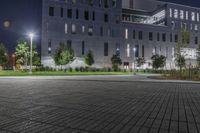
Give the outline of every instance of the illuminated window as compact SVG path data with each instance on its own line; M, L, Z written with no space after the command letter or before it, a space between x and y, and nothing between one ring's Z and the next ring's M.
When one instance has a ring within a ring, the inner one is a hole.
M198 31L198 25L196 23L194 29L196 31Z
M83 24L82 29L83 34L85 31L85 26Z
M174 11L174 18L178 18L178 10L176 8Z
M195 12L193 12L192 11L191 16L192 21L195 21Z
M180 10L180 19L184 19L184 11L182 10Z
M188 16L188 11L186 11L186 20L188 20L189 16L188 18L189 14Z
M200 17L198 12L197 14L197 19L198 23L200 21Z
M128 39L128 29L126 27L125 32L125 39Z
M171 19L173 15L173 12L171 8L170 9L170 15Z
M127 44L127 57L130 57L130 46L131 45Z
M75 34L76 32L76 25L74 24L72 24L72 33Z
M68 32L68 26L69 25L65 24L65 34L69 33Z

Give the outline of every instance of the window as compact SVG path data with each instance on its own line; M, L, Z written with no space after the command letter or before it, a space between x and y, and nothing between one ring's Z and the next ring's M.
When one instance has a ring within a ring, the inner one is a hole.
M191 20L194 21L195 21L195 12L192 12L191 15Z
M63 16L63 8L60 9L60 15L62 19Z
M143 32L141 31L139 31L139 40L142 40L143 38Z
M178 18L178 10L176 8L174 11L174 18Z
M86 42L82 41L82 55L86 54L85 53L85 43Z
M85 31L85 26L83 24L82 29L82 33L86 32Z
M72 46L72 41L71 40L67 40L67 47L71 48Z
M162 35L162 41L165 42L166 40L166 34L164 32Z
M54 16L54 7L49 7L49 16Z
M76 2L76 0L72 0L72 3L75 4Z
M186 12L186 19L187 21L189 17L188 12L187 10Z
M125 39L128 39L128 29L126 27L125 32Z
M127 57L130 57L130 46L131 45L127 44Z
M142 45L142 57L146 56L144 55L145 53L144 45Z
M108 14L106 12L104 15L104 22L108 22Z
M101 25L100 30L100 35L103 36L103 27Z
M91 6L93 6L94 0L88 0L88 4Z
M116 54L119 58L120 54L120 44L118 42L116 45Z
M172 18L173 14L173 12L171 8L170 7L169 13L170 11L170 18Z
M198 44L198 37L196 35L194 42L196 44Z
M184 11L182 10L180 10L180 19L184 19Z
M156 53L157 49L156 47L153 47L152 53L154 56L157 52Z
M52 40L49 40L48 45L48 54L51 54L52 49L51 48L51 44L52 46L51 41Z
M158 31L157 36L157 41L160 41L160 35Z
M108 43L104 43L104 56L108 56Z
M139 56L139 45L135 45L135 57L138 58Z
M85 20L89 20L89 13L90 12L86 11L85 10L84 15Z
M91 36L93 35L93 27L91 25L88 29L88 35Z
M108 0L104 0L104 8L108 8L108 3L109 1Z
M116 0L112 0L112 7L116 7Z
M79 17L79 10L77 8L76 13L76 19L80 18Z
M136 34L134 29L133 31L133 39L137 38L136 37Z
M153 32L149 32L149 40L152 41L153 39Z
M174 30L176 26L176 25L174 21L171 22L172 30Z
M177 44L178 40L178 35L176 33L175 38L176 39L174 39Z
M197 18L196 16L198 23L200 21L200 17L198 12L197 14Z
M68 32L68 24L65 23L65 34L69 33Z
M94 22L95 20L95 11L93 11L93 17L92 18Z
M67 14L68 18L72 18L72 9L68 9L67 12Z
M196 31L198 31L198 25L196 23L194 29Z
M75 34L76 32L76 25L74 24L72 24L72 34Z
M102 5L102 0L99 0L99 7L103 6Z
M195 40L195 44L198 44L198 37L196 35Z

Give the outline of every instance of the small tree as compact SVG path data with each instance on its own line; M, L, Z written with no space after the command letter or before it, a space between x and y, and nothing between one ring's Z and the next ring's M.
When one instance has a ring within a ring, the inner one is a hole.
M30 63L30 46L27 42L23 40L19 40L18 42L17 40L17 45L15 51L16 57L17 61L16 59L17 64L24 65L25 65L27 69L27 65L31 64ZM35 45L33 45L32 56L33 65L36 65L40 64L40 59Z
M187 47L189 42L190 37L190 33L184 29L182 29L180 33L181 38L179 38L177 43L176 46L176 64L180 69L181 72L182 70L182 69L185 65L185 59L183 55L181 53L181 49Z
M197 50L197 66L200 70L200 45L199 43Z
M94 63L94 59L93 54L91 50L89 50L88 53L87 52L84 58L85 63L90 66L92 66Z
M122 61L120 57L116 55L113 55L111 59L112 65L112 69L113 67L114 71L116 71L120 68L119 67L122 63Z
M140 67L146 63L145 59L140 57L136 59L137 65L137 67Z
M152 65L154 69L163 68L165 66L166 62L166 57L162 55L159 56L157 53L156 55L154 55L151 57L152 61Z
M64 65L68 64L69 62L73 60L74 56L74 52L72 48L69 46L63 43L60 43L59 47L56 49L54 56L54 60L56 65L61 65L61 67Z
M3 44L1 42L0 45L0 65L3 66L7 64L8 62L8 55L7 50Z
M181 56L181 55L177 57L176 60L177 65L180 69L181 72L182 70L182 68L185 67L186 63L184 56Z

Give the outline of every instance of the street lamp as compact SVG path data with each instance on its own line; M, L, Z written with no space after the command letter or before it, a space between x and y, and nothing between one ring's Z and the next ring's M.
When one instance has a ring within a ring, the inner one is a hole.
M136 65L135 60L136 56L135 58L136 48L134 46L133 50L134 54L134 75L136 75L136 71L135 70L136 66L135 63Z
M29 34L30 40L30 69L29 73L32 74L32 50L33 40L34 34L32 33Z

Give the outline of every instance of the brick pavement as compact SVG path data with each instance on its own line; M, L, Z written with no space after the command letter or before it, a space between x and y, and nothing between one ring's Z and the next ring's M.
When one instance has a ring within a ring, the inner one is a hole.
M106 81L99 81L75 80L77 81L62 79L57 80L43 79L0 79L0 133L33 133L37 132L46 133L200 133L200 84L168 83L133 82L129 81L124 82Z

